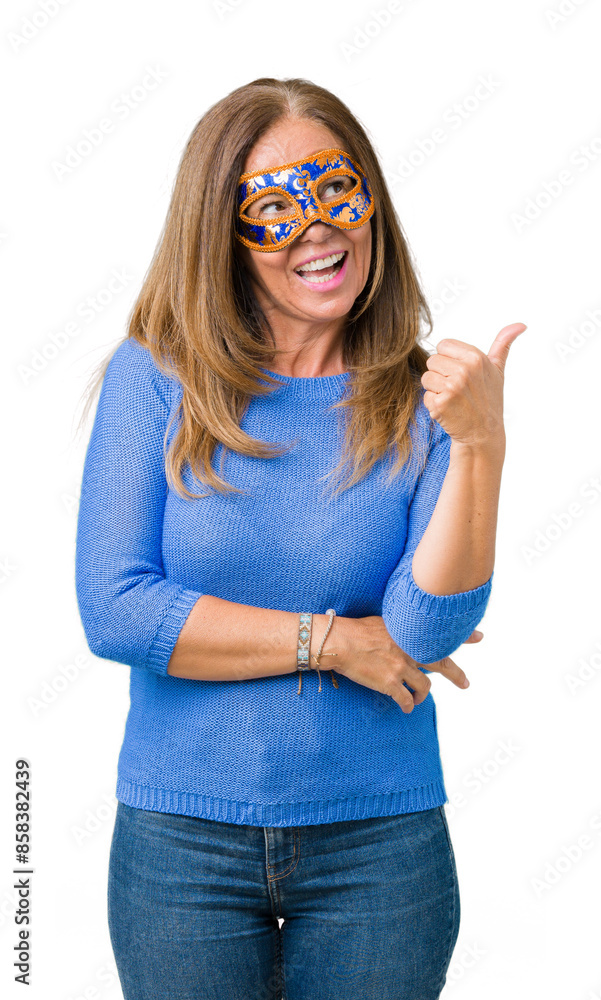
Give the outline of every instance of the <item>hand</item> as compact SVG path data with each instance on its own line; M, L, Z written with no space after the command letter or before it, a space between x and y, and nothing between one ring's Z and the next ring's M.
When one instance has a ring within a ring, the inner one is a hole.
M439 672L458 687L465 688L467 679L462 669L449 657L431 664L419 664L405 653L391 638L381 616L369 616L361 618L337 617L335 621L337 657L328 661L328 667L358 683L393 698L405 713L409 713L428 696L432 681L418 668L425 665L431 672ZM476 642L482 640L483 634L475 630L465 642Z
M428 371L422 375L421 382L425 389L424 402L431 415L451 437L452 441L470 446L485 444L504 439L503 412L503 395L504 369L511 344L527 327L522 323L515 323L503 328L496 337L487 356L475 346L455 339L443 339L437 346L437 353L427 358Z
M448 656L432 664L425 664L430 671L440 673L459 687L464 689L468 687L470 683L462 669ZM467 644L481 641L483 637L483 633L475 629L465 642Z

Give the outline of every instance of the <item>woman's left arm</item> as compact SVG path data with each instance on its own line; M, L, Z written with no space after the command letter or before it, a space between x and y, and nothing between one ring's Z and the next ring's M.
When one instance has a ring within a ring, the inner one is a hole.
M457 340L443 340L437 346L437 352L427 360L428 371L421 378L425 391L423 400L431 415L450 436L449 465L432 517L413 555L412 572L416 584L431 594L446 595L477 588L490 579L493 570L498 507L502 470L505 454L505 432L503 422L503 390L504 368L511 344L527 327L517 322L501 329L487 355L474 346Z
M407 535L404 553L386 584L382 605L382 618L393 641L420 665L443 660L467 641L483 616L491 592L498 502L505 443L502 415L503 368L512 341L525 329L524 324L514 324L501 330L488 356L469 344L447 339L438 344L439 352L427 360L428 371L422 376L423 402L436 422L427 461L409 507Z
M431 520L413 555L412 570L416 584L429 593L439 595L451 594L480 587L491 577L494 568L496 528L501 478L505 447L501 436L488 446L469 447L451 441L448 468Z

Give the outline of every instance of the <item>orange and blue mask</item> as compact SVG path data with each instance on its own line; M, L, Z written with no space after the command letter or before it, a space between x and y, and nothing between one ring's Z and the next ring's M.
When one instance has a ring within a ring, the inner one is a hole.
M321 151L308 158L262 170L242 174L239 180L236 238L251 249L266 252L277 251L287 246L300 236L312 223L319 221L343 229L355 229L365 224L374 212L373 197L366 177L361 168L342 149L330 148Z

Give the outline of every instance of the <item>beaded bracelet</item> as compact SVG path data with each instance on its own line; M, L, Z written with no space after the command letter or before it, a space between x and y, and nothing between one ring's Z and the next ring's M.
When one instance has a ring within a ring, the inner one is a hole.
M299 613L299 627L297 653L297 669L299 673L299 680L298 695L301 692L302 673L311 669L309 653L312 633L313 613ZM323 647L332 625L336 613L334 609L328 609L326 613L330 616L326 630L317 653L311 655L316 662L319 679L319 692L321 692L321 677L319 666L321 656L331 655L336 656L337 652L322 653ZM331 672L332 682L335 688L339 687L332 670Z
M313 613L300 613L299 618L299 626L297 656L297 669L300 671L307 671L310 669L309 658L309 653L312 630L312 625Z

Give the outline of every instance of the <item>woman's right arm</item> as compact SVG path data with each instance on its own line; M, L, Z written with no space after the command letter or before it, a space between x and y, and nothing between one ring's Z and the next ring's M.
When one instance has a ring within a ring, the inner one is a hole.
M229 601L210 595L202 595L193 607L177 639L167 669L168 675L201 680L238 680L293 673L296 669L299 616L296 612L261 608ZM314 614L310 653L316 653L330 618L325 614ZM331 656L321 660L325 670L330 666Z
M201 594L166 577L162 560L162 527L167 488L163 457L163 438L169 415L168 382L158 371L148 349L128 339L119 345L107 366L84 463L77 527L75 563L75 587L80 616L89 648L97 656L166 676L167 664L182 625Z
M167 668L169 675L198 680L241 680L295 672L299 620L298 613L259 608L204 595L194 605L179 635ZM432 683L419 667L392 639L381 616L358 618L336 616L324 647L324 652L337 652L337 657L323 656L319 669L326 670L331 668L355 682L393 698L404 712L409 712L427 697ZM431 671L440 672L458 687L464 687L464 671L448 658L429 665ZM310 652L316 654L329 621L329 615L314 613Z

